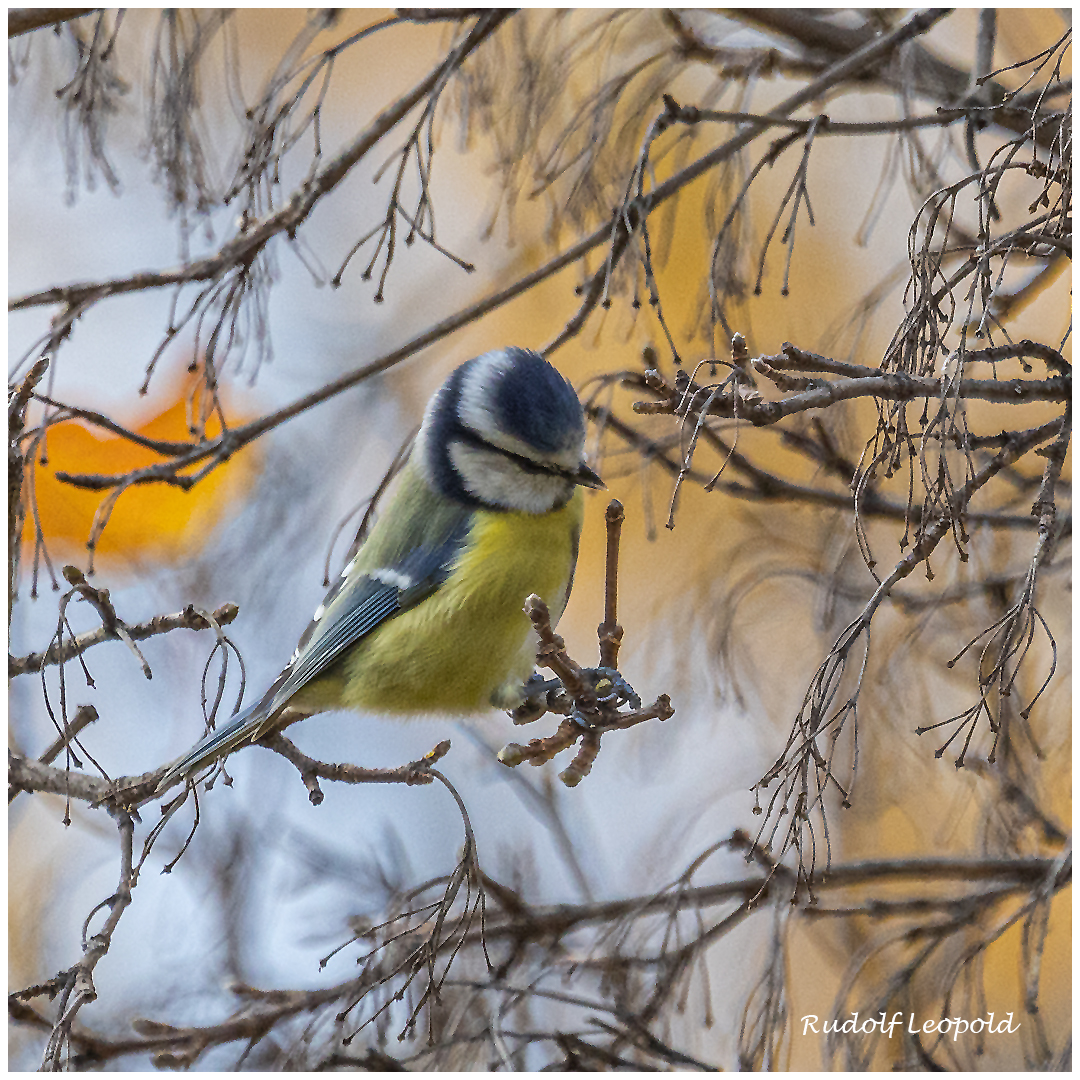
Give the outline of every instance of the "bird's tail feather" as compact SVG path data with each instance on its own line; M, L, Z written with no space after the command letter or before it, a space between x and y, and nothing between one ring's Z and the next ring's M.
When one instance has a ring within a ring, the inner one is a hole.
M255 739L261 734L267 718L264 700L257 702L231 717L227 722L210 733L170 767L158 785L157 792L161 793L181 778L185 778L226 755L239 746Z

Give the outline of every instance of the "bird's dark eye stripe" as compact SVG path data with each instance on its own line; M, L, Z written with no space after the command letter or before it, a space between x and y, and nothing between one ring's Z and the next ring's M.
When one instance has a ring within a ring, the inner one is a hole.
M472 447L497 453L513 461L524 471L533 474L555 476L569 480L574 478L573 472L555 465L548 465L540 463L491 443L485 440L474 432L461 426L454 436L455 440Z

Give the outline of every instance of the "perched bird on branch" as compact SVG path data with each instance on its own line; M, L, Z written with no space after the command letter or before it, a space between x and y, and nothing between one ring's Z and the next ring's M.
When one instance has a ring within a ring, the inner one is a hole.
M533 592L546 600L554 623L563 611L572 585L583 513L582 487L605 486L584 461L585 422L573 386L536 352L508 346L461 364L429 401L422 424L389 505L316 613L287 666L260 700L235 715L170 767L157 790L190 776L239 747L323 710L346 708L387 714L470 713L487 707L512 708L522 703L535 658L532 626L521 605Z

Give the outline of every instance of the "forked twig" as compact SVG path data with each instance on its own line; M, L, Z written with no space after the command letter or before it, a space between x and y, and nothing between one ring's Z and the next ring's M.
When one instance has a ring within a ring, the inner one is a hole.
M614 668L624 631L617 621L617 580L619 541L624 514L622 505L615 499L607 506L607 559L605 589L605 618L598 628L601 662L600 669L584 669L566 653L564 640L554 632L546 603L534 593L527 598L524 609L538 634L537 665L552 670L563 687L558 691L545 690L539 712L533 699L511 713L515 723L530 723L549 711L566 715L553 736L531 740L527 745L508 743L498 754L499 761L512 768L523 762L539 766L581 740L579 749L571 764L558 775L565 786L574 787L591 771L603 733L630 728L651 719L666 720L675 714L667 694L662 694L645 709ZM624 713L619 706L628 701L633 707ZM598 691L610 687L610 691L602 695Z

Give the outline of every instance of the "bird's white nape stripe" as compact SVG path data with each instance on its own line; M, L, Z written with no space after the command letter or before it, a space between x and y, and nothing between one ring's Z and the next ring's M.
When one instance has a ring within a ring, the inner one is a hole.
M499 350L484 354L478 358L464 376L461 383L457 411L460 422L484 441L503 448L524 457L542 462L545 457L534 448L501 428L491 408L492 391L504 374L513 364L512 358L505 351Z
M409 588L414 584L414 580L411 576L389 568L380 568L368 571L367 576L384 584L404 590Z
M506 352L500 350L483 354L477 358L465 373L460 385L457 409L459 421L486 441L494 441L496 436L503 435L490 408L491 389L511 365L511 358Z

